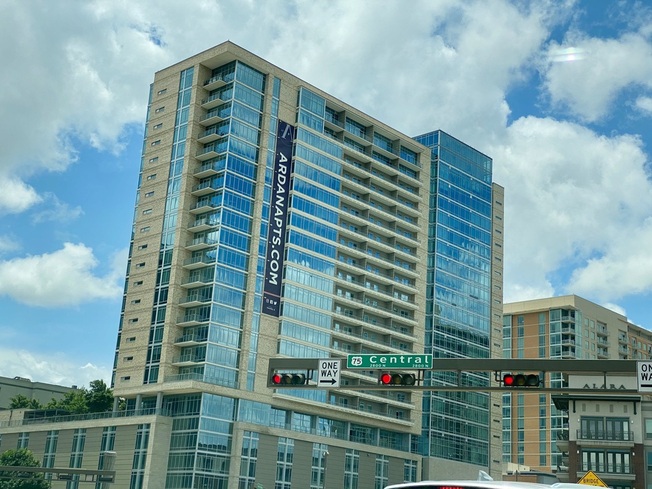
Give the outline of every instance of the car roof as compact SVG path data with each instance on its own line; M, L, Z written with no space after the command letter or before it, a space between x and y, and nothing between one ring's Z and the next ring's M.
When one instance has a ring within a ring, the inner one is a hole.
M464 488L485 489L551 489L552 485L546 484L529 482L509 481L483 480L441 480L439 481L424 481L408 483L403 483L386 486L385 489L426 489L430 487L435 487L439 488L443 486L452 489L456 487Z

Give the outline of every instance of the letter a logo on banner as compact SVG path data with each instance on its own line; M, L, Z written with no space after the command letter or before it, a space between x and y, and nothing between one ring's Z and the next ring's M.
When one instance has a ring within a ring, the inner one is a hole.
M262 312L276 317L280 317L280 303L287 221L290 185L292 173L292 149L295 127L279 119L277 129L276 148L268 230L266 259L263 294Z

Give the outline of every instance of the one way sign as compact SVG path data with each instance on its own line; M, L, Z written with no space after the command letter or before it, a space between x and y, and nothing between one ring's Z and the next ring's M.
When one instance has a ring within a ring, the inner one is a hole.
M317 382L317 386L321 388L331 388L340 387L341 360L337 359L320 359L319 364Z
M652 362L648 361L638 361L637 364L638 392L652 392Z

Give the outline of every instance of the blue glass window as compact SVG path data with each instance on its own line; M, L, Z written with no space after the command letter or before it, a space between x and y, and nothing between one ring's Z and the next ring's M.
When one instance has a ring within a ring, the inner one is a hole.
M317 135L302 128L298 128L297 135L297 140L305 142L307 144L338 158L342 159L342 148L338 145L323 137Z
M299 94L299 106L315 114L323 119L325 112L325 99L320 96L315 94L309 90L303 87L301 87Z
M295 149L297 157L303 159L323 168L337 175L340 175L342 170L342 164L338 161L309 148L304 145L299 143L297 144Z

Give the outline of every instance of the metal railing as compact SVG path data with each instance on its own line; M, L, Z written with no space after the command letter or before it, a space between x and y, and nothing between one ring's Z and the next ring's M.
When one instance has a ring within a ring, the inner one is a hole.
M590 440L613 441L634 441L634 435L633 431L618 431L596 430L585 430L579 429L577 432L577 440Z
M90 413L70 415L59 415L47 416L40 418L35 418L16 420L4 421L0 422L0 427L11 427L52 423L61 423L104 419L121 418L137 416L141 416L158 415L169 416L167 410L152 408L146 408L144 409L130 410L99 412L101 413Z

